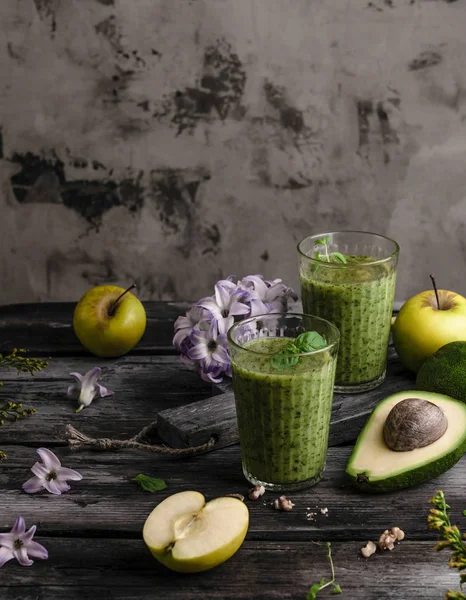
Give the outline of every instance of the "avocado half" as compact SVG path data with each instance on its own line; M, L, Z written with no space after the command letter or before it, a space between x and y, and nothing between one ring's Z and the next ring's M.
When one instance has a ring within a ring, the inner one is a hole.
M432 479L451 468L466 451L466 404L444 395L416 390L410 390L391 395L382 400L374 409L359 436L347 465L346 473L358 489L365 492L387 492L406 488ZM393 451L386 445L383 434L383 428L388 415L393 407L399 402L408 398L420 398L436 404L443 412L449 424L445 432L439 439L427 446L404 452Z

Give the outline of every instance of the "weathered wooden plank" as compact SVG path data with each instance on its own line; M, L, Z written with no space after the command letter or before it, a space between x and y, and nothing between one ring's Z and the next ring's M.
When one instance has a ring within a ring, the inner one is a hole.
M233 391L230 390L221 395L188 405L164 410L159 414L158 431L161 438L172 447L181 448L203 444L213 436L218 440L214 449L237 443L239 439ZM391 347L387 370L387 376L383 384L374 390L354 395L335 394L333 404L329 441L330 446L355 440L371 411L380 400L390 394L415 387L415 378L401 366Z
M0 352L7 352L16 347L22 347L27 349L31 355L44 356L89 356L88 352L82 347L73 330L72 323L75 303L51 303L37 304L27 304L0 306ZM185 313L190 303L158 302L152 301L143 303L146 310L147 320L146 332L136 347L131 351L132 355L167 353L175 354L175 350L172 345L173 331L173 324L178 316Z
M10 563L1 570L6 580L0 583L0 597L4 600L63 600L94 600L98 598L122 600L152 600L156 598L169 598L173 600L197 600L201 598L223 599L266 600L275 599L304 600L312 583L330 575L325 548L310 541L294 543L245 542L235 556L215 569L196 575L184 575L169 573L158 566L140 540L75 539L39 538L49 551L49 561L38 561L28 569ZM413 542L405 540L391 552L378 553L367 560L360 555L361 544L357 542L333 543L332 548L337 580L343 591L342 598L357 600L440 599L448 588L458 588L458 573L448 568L446 553L435 553L431 542ZM333 598L330 588L318 595L323 598Z
M100 437L132 436L156 418L159 410L188 404L211 396L215 391L215 387L202 381L199 376L175 357L124 357L103 363L92 359L79 358L73 359L53 359L48 369L32 377L25 375L18 376L13 370L2 370L0 376L5 383L0 389L0 405L7 400L20 401L38 411L36 415L0 427L0 444L17 442L42 444L59 443L64 441L63 431L66 424L70 423L78 428L82 428L90 435ZM77 401L66 396L67 387L74 381L68 374L72 371L84 372L95 365L102 365L102 383L115 392L115 396L94 400L90 407L76 415Z
M249 487L241 472L239 448L234 446L189 459L172 459L134 451L103 453L87 451L72 453L66 448L57 448L56 452L65 466L76 469L84 475L82 481L72 483L72 490L59 498L46 493L28 495L21 491L21 484L30 477L30 467L38 459L34 449L21 446L5 446L9 458L0 465L0 529L5 532L19 513L30 522L39 523L41 534L112 537L139 537L145 520L155 505L170 494L189 489L200 490L208 499L229 493L246 493ZM351 488L346 482L344 471L350 448L338 447L329 450L326 472L322 481L314 487L302 492L289 494L295 504L292 512L284 513L274 510L271 505L277 494L267 492L261 501L247 501L250 512L249 540L301 541L315 540L356 540L375 539L385 528L397 525L406 532L408 539L435 539L435 534L427 529L426 522L430 499L437 489L443 489L453 509L452 518L454 522L465 523L460 511L466 508L463 482L466 476L466 456L452 469L435 480L400 492L382 495L364 495ZM140 473L160 477L167 482L167 489L155 494L141 491L131 479ZM309 511L318 513L312 522L305 517ZM321 515L319 509L327 507L328 517Z

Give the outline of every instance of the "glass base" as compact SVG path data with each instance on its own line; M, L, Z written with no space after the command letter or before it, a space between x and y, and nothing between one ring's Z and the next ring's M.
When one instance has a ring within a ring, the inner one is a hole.
M297 482L281 483L274 483L266 482L256 478L247 471L243 465L243 473L246 479L253 485L262 485L267 490L277 492L286 492L302 490L313 486L319 482L322 478L325 470L325 466L318 475L306 480Z
M385 369L384 372L378 377L368 382L356 383L354 384L340 385L334 384L334 392L338 394L355 394L371 390L381 385L385 379L386 373Z

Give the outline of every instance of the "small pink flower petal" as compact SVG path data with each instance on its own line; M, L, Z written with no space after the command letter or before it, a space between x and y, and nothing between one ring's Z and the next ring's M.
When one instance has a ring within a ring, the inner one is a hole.
M37 477L33 477L27 481L23 484L22 488L25 492L30 494L32 493L36 493L44 489L43 483L43 479L41 479Z
M67 396L72 396L79 395L80 387L80 386L76 384L72 384L72 385L68 387L67 392Z
M27 550L29 555L33 556L34 558L38 558L44 560L48 558L48 552L45 547L38 543L34 541L30 541L28 545Z
M1 548L0 546L0 567L1 567L7 562L15 557L12 550L8 548L2 546Z
M234 318L235 317L231 316L230 317L222 318L218 320L218 330L220 334L226 334L229 329L233 326L234 322Z
M0 534L0 547L5 547L9 549L13 549L15 538L11 533L4 533Z
M12 535L17 537L22 535L25 531L25 522L23 517L22 516L18 516L12 529L11 532Z
M56 486L60 493L61 494L68 492L71 489L69 485L66 481L67 480L56 479L54 482Z
M37 452L42 460L43 463L48 472L59 469L61 465L61 463L57 456L53 452L46 448L38 448Z
M35 463L34 463L30 470L36 476L40 478L42 478L46 477L49 472L49 470L42 463L38 462L37 462Z
M61 467L58 472L58 479L63 480L73 480L78 481L82 480L83 476L78 472L72 469L64 467Z
M24 545L18 549L13 551L14 556L22 566L30 566L35 562L28 558L27 548Z
M105 386L99 385L101 384L96 383L96 386L98 390L100 397L102 398L115 395L114 394L114 392L110 390L108 390Z
M212 353L212 358L218 362L223 364L224 363L228 363L229 361L229 355L227 350L222 346L217 346L216 350Z
M36 525L34 525L22 536L21 541L27 546L32 540L36 531Z
M189 349L188 354L189 359L194 360L199 360L203 359L207 357L208 353L207 345L204 343L199 343L193 347Z
M190 326L189 328L187 328L179 329L175 334L172 341L173 345L178 349L183 341L189 336L192 330Z
M81 391L87 388L92 389L101 375L102 371L100 367L95 367L90 370L86 372L81 383Z
M61 492L56 483L54 479L49 481L45 480L43 483L44 488L51 493L55 495L61 495Z
M70 372L70 376L73 376L79 384L80 383L82 382L83 377L80 373L76 372L72 372L71 374Z

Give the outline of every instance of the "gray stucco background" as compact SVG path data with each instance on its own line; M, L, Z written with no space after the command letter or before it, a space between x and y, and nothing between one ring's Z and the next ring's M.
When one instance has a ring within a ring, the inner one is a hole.
M429 272L436 273L439 287L466 294L464 271L466 252L466 2L460 0L68 0L0 0L0 106L1 143L0 148L0 303L78 299L92 284L137 282L141 299L195 299L210 293L213 283L222 276L261 273L298 287L295 242L313 232L341 229L360 229L389 234L402 245L397 292L398 301L429 287Z

